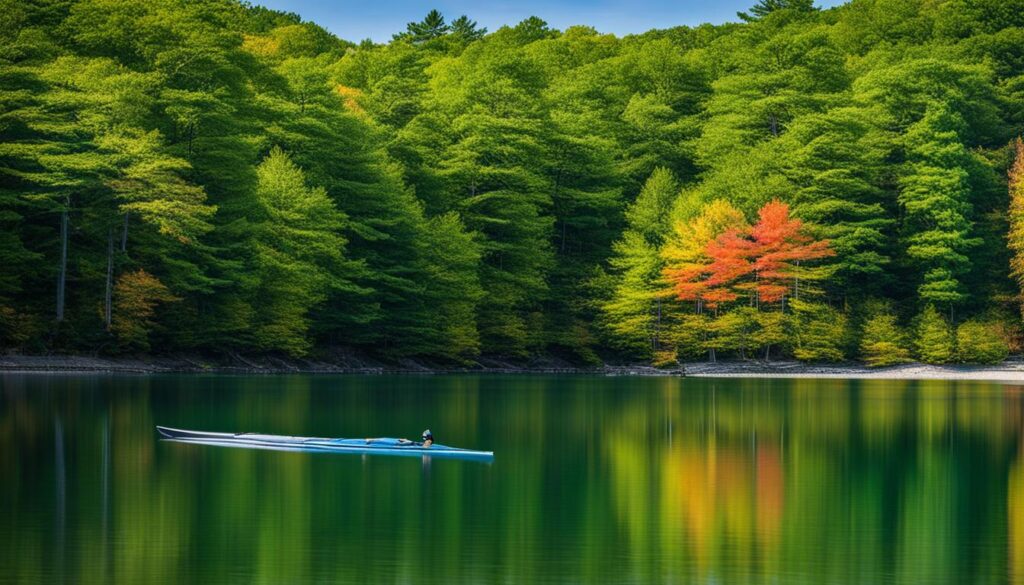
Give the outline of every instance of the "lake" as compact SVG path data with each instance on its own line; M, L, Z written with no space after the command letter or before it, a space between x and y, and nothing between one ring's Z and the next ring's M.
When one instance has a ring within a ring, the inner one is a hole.
M702 379L574 376L426 376L2 375L0 383L0 582L5 583L596 583L1024 583L1024 393L1021 386L974 382ZM154 429L157 424L198 430L348 437L395 436L415 438L429 426L439 443L496 452L493 462L267 451L161 442Z

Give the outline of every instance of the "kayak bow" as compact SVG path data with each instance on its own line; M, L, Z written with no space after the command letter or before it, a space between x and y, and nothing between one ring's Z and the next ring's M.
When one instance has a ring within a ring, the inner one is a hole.
M157 430L163 440L206 445L311 452L333 452L338 453L451 458L484 461L493 461L493 451L477 451L436 444L427 447L414 443L401 443L398 439L390 438L358 439L324 438L314 438L246 433L238 434L184 430L158 426Z

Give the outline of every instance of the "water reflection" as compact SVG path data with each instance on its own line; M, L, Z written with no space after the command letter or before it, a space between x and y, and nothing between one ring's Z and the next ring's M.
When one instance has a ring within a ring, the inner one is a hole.
M1021 387L974 383L810 380L797 381L640 379L581 377L256 377L174 376L135 377L0 376L0 582L462 582L939 583L1024 582L1024 392ZM158 442L155 424L188 428L324 436L403 436L430 426L444 443L495 450L494 466L425 458L335 457L303 453L208 448Z

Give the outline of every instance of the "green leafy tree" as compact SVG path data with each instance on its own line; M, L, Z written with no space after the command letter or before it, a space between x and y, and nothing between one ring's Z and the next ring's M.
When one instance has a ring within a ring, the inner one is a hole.
M423 352L460 360L476 356L481 348L476 314L477 304L484 300L485 292L479 280L481 253L480 245L470 233L466 231L460 218L453 212L430 219L426 227L424 244L427 267L426 275L425 312L433 318L427 330L434 333L426 339L434 343Z
M554 263L552 246L551 183L542 171L546 150L542 112L537 104L542 83L527 57L511 50L513 31L506 30L503 37L472 45L439 76L451 89L443 104L443 112L449 119L449 140L436 171L444 183L445 202L439 204L458 211L468 228L482 237L481 281L489 296L479 307L478 322L484 349L497 353L521 356L540 348L532 346L529 323L550 291L548 274ZM478 87L489 87L487 91L469 91Z
M664 266L660 250L669 228L668 221L679 187L675 178L669 170L660 167L651 175L637 199L626 211L627 228L622 237L614 246L614 255L609 262L617 281L611 298L603 307L606 321L616 341L643 356L649 356L659 350L664 316L668 308L666 289L661 276Z
M793 183L793 211L809 223L812 235L827 240L837 256L832 264L833 272L828 284L832 291L855 296L883 293L888 283L894 240L892 236L896 223L884 182L886 160L891 154L886 135L876 128L868 112L860 109L835 109L823 114L808 114L793 121L788 132L777 144L783 174Z
M799 360L810 362L839 362L846 358L844 348L847 336L847 318L845 314L823 303L809 302L805 300L793 300L790 304L792 315L789 320L791 324L793 336L791 340L793 356Z
M916 356L925 363L940 364L948 363L956 357L953 334L948 322L937 310L933 305L928 305L920 315L917 320L915 340Z
M1009 192L1010 196L1008 245L1013 255L1010 262L1011 275L1017 282L1019 290L1024 291L1024 142L1018 137L1014 142L1014 160L1009 175ZM1024 297L1022 297L1021 310L1024 315Z
M480 306L479 324L485 343L494 351L521 354L527 351L526 314L548 291L547 274L553 259L550 241L553 222L545 212L551 205L545 181L528 166L518 163L524 157L540 157L542 147L535 137L538 128L529 121L503 120L484 114L459 117L455 122L458 140L450 149L442 171L453 192L462 195L458 207L467 226L484 237L481 279L489 292L488 301Z
M969 178L965 166L968 155L958 136L958 129L963 123L963 119L943 106L933 106L922 120L910 128L906 137L909 163L908 173L901 179L900 203L907 212L903 228L907 257L911 260L921 282L918 293L922 301L947 305L961 303L966 295L962 281L963 276L970 268L970 250L980 242L972 234Z
M966 363L995 364L1003 361L1008 356L1008 345L997 329L990 324L975 320L969 320L957 326L957 353L959 360Z
M282 150L274 149L259 167L255 201L258 206L252 224L253 268L260 283L256 286L254 306L261 307L255 319L253 337L257 347L267 350L280 350L295 356L305 355L310 349L310 312L326 299L331 288L355 288L345 277L344 239L340 234L344 225L344 215L337 210L323 188L311 188L307 186L304 174Z
M736 352L743 358L745 350L749 345L749 336L754 327L753 312L749 311L735 310L737 311L723 311L707 321L707 335L703 342L704 347L708 352L710 361L715 362L721 354Z
M752 341L764 349L764 359L769 361L773 347L778 349L790 340L787 325L789 320L787 315L780 311L759 311L753 316L758 328L752 335Z
M885 303L876 303L869 308L868 315L861 332L860 349L861 355L870 366L885 366L908 362L911 358L905 333L898 325L896 317Z

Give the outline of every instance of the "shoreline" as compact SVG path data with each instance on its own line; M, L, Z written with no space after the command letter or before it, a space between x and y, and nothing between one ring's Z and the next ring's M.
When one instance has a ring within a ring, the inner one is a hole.
M555 374L721 378L810 378L833 379L969 380L1007 382L1024 382L1024 359L1011 359L995 365L931 365L914 363L878 368L857 364L806 364L794 361L757 361L685 362L673 368L656 368L643 364L580 366L556 359L519 363L487 358L465 367L405 360L393 363L386 363L352 353L335 355L330 361L288 360L270 356L254 357L230 356L214 359L191 356L116 358L73 355L31 356L21 355L0 355L0 374L84 374L88 373L129 374L161 374L186 373L279 375L286 374L405 375L495 374Z
M96 373L131 374L169 374L173 373L271 375L294 374L389 375L503 374L580 374L595 375L684 376L682 368L661 369L642 364L589 366L581 366L553 358L524 363L491 358L481 358L472 364L462 366L404 359L396 362L383 362L364 355L343 352L327 360L283 359L272 356L246 357L235 355L216 358L202 358L194 356L142 357L129 358L70 355L31 356L23 355L0 355L0 373L41 374L73 374Z
M999 364L985 365L952 364L944 365L933 365L914 362L900 365L875 368L860 364L805 364L793 361L759 362L686 363L683 368L687 377L722 378L785 378L919 380L978 381L1024 383L1024 360L1010 359Z

